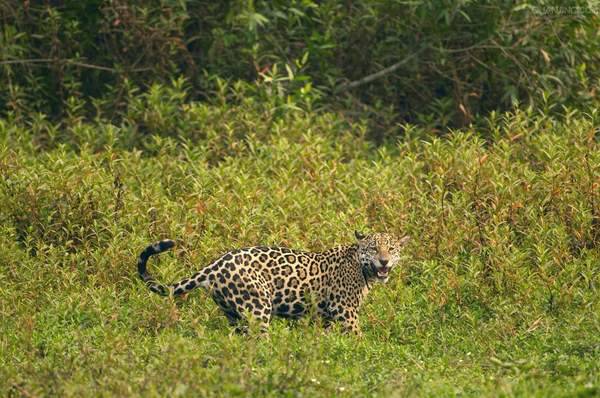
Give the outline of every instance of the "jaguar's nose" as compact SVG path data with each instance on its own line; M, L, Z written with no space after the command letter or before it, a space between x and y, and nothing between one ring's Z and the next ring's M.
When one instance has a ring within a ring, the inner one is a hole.
M384 267L389 263L389 259L381 258L379 260L380 264Z

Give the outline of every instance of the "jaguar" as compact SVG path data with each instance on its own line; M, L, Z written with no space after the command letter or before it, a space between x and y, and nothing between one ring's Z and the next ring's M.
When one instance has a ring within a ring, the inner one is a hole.
M157 281L147 270L147 262L150 257L172 248L176 242L166 239L150 245L139 254L138 265L139 276L151 291L163 296L180 296L200 287L206 289L232 325L239 327L251 317L258 321L261 330L266 331L273 316L298 318L313 310L328 324L339 321L345 330L361 335L358 319L359 308L375 282L387 282L391 271L401 260L403 247L409 242L410 237L384 233L364 234L355 230L356 243L343 245L320 252L310 252L281 247L248 247L227 252L191 276L173 284L164 284Z

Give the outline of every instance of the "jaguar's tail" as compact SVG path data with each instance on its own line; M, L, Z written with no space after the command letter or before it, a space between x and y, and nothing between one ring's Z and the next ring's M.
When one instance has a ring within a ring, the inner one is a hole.
M198 287L208 287L208 273L210 270L206 269L193 275L192 277L184 279L176 283L169 285L165 285L159 282L147 272L146 265L149 257L153 255L158 254L174 247L175 243L173 240L166 239L149 246L141 253L138 259L138 273L140 277L146 284L151 291L162 296L167 296L172 292L173 295L180 295L188 292Z
M147 271L146 265L149 257L153 255L158 254L175 246L175 241L166 239L148 246L139 256L138 261L138 273L140 277L146 284L150 290L160 295L165 296L169 296L169 288L155 280Z

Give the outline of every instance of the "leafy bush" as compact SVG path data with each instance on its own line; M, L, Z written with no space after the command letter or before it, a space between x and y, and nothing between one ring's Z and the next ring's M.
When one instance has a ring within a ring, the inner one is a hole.
M600 54L596 10L586 2L521 2L273 1L152 1L20 2L8 0L0 6L0 396L409 396L485 395L494 396L592 396L600 391L599 313L600 168L598 99ZM228 249L257 244L273 244L315 250L350 241L354 229L407 233L414 237L402 265L385 287L377 286L361 311L364 340L323 329L309 317L296 322L274 320L268 339L234 335L205 291L181 301L152 296L135 275L135 257L148 243L170 236L179 244L151 265L160 279L171 280L188 275Z
M527 2L399 2L390 0L377 2L252 1L230 2L197 1L177 2L86 1L50 3L7 1L0 5L2 25L0 64L0 112L17 120L29 119L31 114L41 112L56 120L72 112L86 116L103 115L114 121L119 120L132 90L151 91L153 84L166 83L180 75L190 83L190 99L212 99L221 79L253 86L257 102L273 97L284 98L280 105L297 106L307 110L323 107L369 116L372 129L380 135L398 134L393 129L397 122L420 123L436 129L466 125L494 110L505 111L520 103L560 113L563 105L584 110L592 106L599 84L600 53L597 9L584 0L555 3L545 1ZM392 66L394 71L353 89L348 89L347 82L360 80Z
M498 394L498 388L508 395L593 394L599 386L598 315L599 172L598 115L569 111L560 120L531 110L492 115L485 135L471 127L434 140L418 126L404 125L405 139L376 146L366 136L366 123L349 124L342 116L328 113L314 114L291 108L274 117L247 97L218 106L185 103L177 88L156 87L128 101L128 120L117 126L103 120L54 123L41 118L28 129L5 121L0 122L0 268L2 313L0 328L0 391L8 395L89 395L91 391L112 395L195 395L310 396ZM377 287L361 312L365 340L328 332L306 319L296 323L275 320L269 339L230 335L226 322L204 292L193 293L187 301L174 301L151 295L135 275L135 257L146 244L167 236L180 241L173 254L164 254L154 272L166 281L187 275L229 248L258 244L279 244L314 250L349 241L354 228L409 233L415 238L404 263L387 286Z

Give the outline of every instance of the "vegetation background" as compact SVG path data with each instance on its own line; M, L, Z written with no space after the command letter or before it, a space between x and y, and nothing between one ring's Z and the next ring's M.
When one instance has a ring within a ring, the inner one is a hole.
M0 6L0 395L10 396L600 396L600 100L600 7L597 1L259 1L150 0L26 1L2 0ZM228 249L261 243L316 250L351 241L353 229L407 233L414 237L404 262L386 286L377 286L362 310L363 339L324 329L310 317L296 322L275 319L269 338L235 335L204 291L182 301L152 296L135 275L135 257L149 243L165 237L178 239L176 250L149 264L164 281L185 276Z

